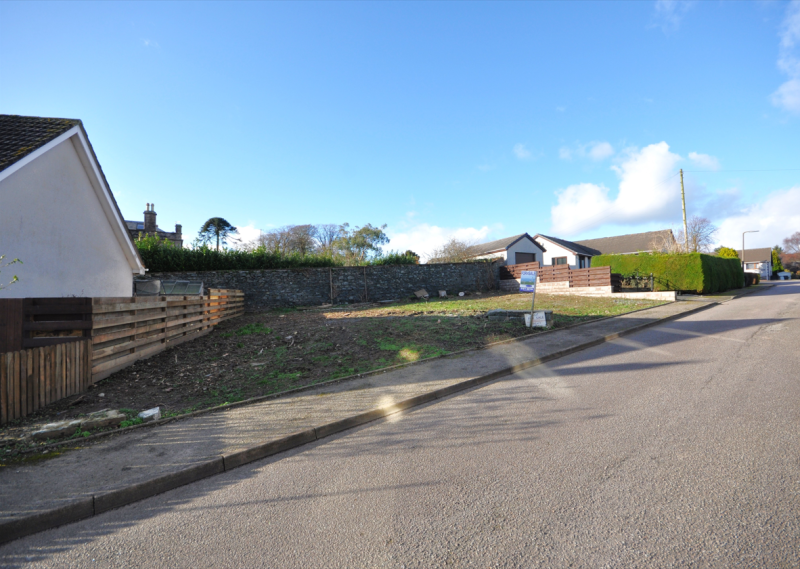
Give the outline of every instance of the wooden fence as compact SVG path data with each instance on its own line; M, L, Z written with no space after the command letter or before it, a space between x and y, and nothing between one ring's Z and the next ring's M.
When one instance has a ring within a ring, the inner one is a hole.
M4 424L11 420L24 417L55 401L84 391L91 382L91 359L92 347L90 339L83 339L78 341L28 349L0 354L0 424Z
M244 294L237 290L209 289L207 295L187 296L14 299L0 299L0 350L2 354L3 408L2 423L21 417L51 402L80 392L90 385L142 359L179 344L209 333L214 326L225 320L241 315L244 310ZM54 385L54 391L41 385L42 380L47 385ZM80 353L80 359L75 360L74 349Z
M570 288L577 287L588 287L611 286L617 292L621 286L621 275L612 273L610 267L602 267L578 269L572 269L567 265L547 266L541 267L538 262L524 264L510 265L500 268L500 280L519 279L523 270L527 271L534 270L538 271L538 279L540 283L568 282Z

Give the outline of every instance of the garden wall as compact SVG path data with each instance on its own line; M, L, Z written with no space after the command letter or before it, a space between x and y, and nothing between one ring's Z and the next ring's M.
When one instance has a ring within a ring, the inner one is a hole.
M291 269L211 271L156 273L149 274L152 279L200 280L206 288L231 288L244 291L246 310L256 310L268 308L390 300L409 297L417 290L426 289L432 297L437 295L439 290L445 290L451 295L463 291L484 291L497 288L499 269L497 263L478 262L474 263L463 263Z

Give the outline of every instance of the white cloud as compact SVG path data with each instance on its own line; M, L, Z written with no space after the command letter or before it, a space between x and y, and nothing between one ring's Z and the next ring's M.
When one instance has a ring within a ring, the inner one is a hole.
M493 169L494 169L495 166L491 164L485 163L477 166L478 170L482 172L487 172Z
M757 234L748 234L747 239L748 247L770 247L776 244L780 244L783 239L796 231L800 230L800 184L786 190L773 191L763 202L747 206L738 213L728 217L718 224L719 229L716 236L717 244L722 244L730 247L741 248L742 231L759 230Z
M595 161L601 161L612 156L615 152L613 147L610 143L603 141L594 141L587 144L582 144L578 143L572 148L566 146L559 148L559 157L564 160L571 160L573 157L588 158Z
M669 33L677 30L686 12L691 8L692 2L681 0L657 0L655 4L654 25L661 28L664 33Z
M797 46L800 41L800 0L793 0L787 8L786 15L781 26L779 54L777 67L788 76L788 80L779 87L771 96L771 101L775 106L796 114L800 114L800 57L797 53Z
M718 170L720 167L719 162L717 158L707 154L702 154L694 152L690 152L687 157L693 162L699 166L713 170Z
M521 160L527 160L531 158L531 152L526 148L524 144L518 143L513 147L513 151L517 158Z
M245 245L256 240L260 236L262 232L260 229L256 228L253 222L250 222L247 226L243 226L237 227L238 232L238 236L237 236L240 241L240 246Z
M564 106L557 106L555 110L558 112L564 112L566 111L566 107Z
M157 41L148 39L142 39L142 45L147 48L152 47L156 48L160 48L160 46Z
M467 227L457 228L448 228L422 223L410 227L400 232L387 231L390 241L386 249L400 251L411 250L420 255L423 262L428 259L433 250L443 245L453 237L463 241L479 243L487 241L487 236L493 231L488 225L480 228Z
M622 163L611 167L620 178L619 189L616 198L609 197L610 189L601 184L585 183L575 184L557 192L558 203L551 208L552 231L557 234L566 237L606 224L637 224L651 221L673 219L680 210L680 192L676 190L677 179L665 181L670 175L681 157L671 152L666 142L660 142L640 149L627 149Z

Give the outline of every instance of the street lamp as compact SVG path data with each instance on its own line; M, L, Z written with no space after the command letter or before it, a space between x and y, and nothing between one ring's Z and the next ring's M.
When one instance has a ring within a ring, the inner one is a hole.
M759 230L754 230L752 231L747 231L743 232L742 237L742 264L743 272L745 269L745 237L744 237L746 233L750 233L759 232Z

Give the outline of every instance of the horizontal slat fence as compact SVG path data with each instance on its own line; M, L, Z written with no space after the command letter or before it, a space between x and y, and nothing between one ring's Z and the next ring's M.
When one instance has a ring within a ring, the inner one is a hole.
M529 263L501 266L499 270L501 280L520 279L522 271L542 270L538 262L532 262Z
M92 347L90 339L82 339L75 342L56 344L0 354L0 424L24 417L49 404L63 398L83 392L91 383L91 359Z
M216 324L244 313L244 294L237 290L209 289L206 295L145 297L54 298L38 299L0 299L0 315L10 315L0 328L0 340L6 351L0 355L0 392L2 396L2 423L24 416L51 402L83 391L90 385L130 365L136 361L153 355L165 349L207 334ZM14 322L16 327L9 326L8 322Z
M589 287L612 286L615 291L619 290L621 286L621 275L612 273L610 267L601 267L578 269L571 269L568 265L546 266L542 267L535 263L502 266L500 275L501 279L520 279L522 270L537 270L539 283L569 282L569 287Z
M103 379L138 360L155 354L165 349L199 337L211 331L212 327L227 319L241 315L244 310L244 296L242 291L210 289L207 295L199 295L93 299L92 336L94 350L92 364L93 382Z

